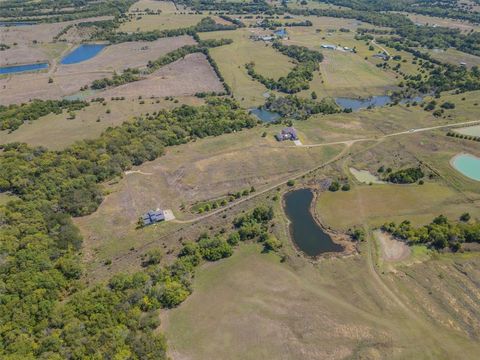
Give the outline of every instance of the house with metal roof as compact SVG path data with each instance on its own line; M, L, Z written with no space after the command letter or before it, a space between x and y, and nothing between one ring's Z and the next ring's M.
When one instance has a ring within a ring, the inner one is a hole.
M275 137L278 140L276 141L294 140L298 140L298 137L296 131L293 127L289 127L282 129L280 133L276 134Z
M156 210L151 210L142 216L143 225L145 226L153 224L165 220L165 215L163 210L158 209Z

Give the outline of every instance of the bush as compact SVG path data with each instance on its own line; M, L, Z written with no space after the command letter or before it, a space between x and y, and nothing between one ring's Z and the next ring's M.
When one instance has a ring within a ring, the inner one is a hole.
M333 181L330 185L328 189L330 190L328 191L334 192L338 191L340 189L340 185L337 181Z
M291 187L295 185L295 180L288 180L287 182L287 186L290 186Z
M282 244L275 236L271 235L267 237L267 238L264 242L264 249L267 251L275 251L282 247Z

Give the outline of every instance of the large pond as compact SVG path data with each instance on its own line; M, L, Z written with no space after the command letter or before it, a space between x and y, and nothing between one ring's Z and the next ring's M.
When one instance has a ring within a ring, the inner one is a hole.
M273 112L266 110L262 108L252 108L251 110L250 108L250 113L254 115L258 118L263 122L268 123L274 122L280 119L281 115L275 112Z
M8 74L24 72L35 71L39 70L46 69L49 67L49 63L38 63L34 64L20 65L12 66L8 66L0 67L0 75L3 74Z
M382 95L380 96L373 96L369 98L364 99L360 98L347 98L341 97L335 98L336 103L343 109L351 109L354 111L371 107L378 107L385 106L389 104L393 103L392 98L387 95ZM417 102L421 102L423 99L423 97L420 96L409 99L404 99L400 101L400 103Z
M285 211L290 221L290 231L293 241L299 249L309 256L316 256L328 252L339 252L344 250L341 245L334 243L330 236L326 233L323 230L315 220L310 210L310 208L313 198L313 192L308 189L302 189L289 192L285 195Z
M79 63L90 59L94 57L103 50L106 46L105 44L82 44L63 58L60 63L64 65Z
M451 163L454 168L461 173L467 177L480 182L480 158L475 156L471 154L460 154L451 159Z

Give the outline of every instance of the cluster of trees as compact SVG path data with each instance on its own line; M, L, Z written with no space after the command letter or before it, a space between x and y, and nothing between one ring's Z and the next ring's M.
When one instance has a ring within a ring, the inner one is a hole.
M41 0L33 2L22 0L9 0L0 2L0 12L3 18L20 18L26 21L30 18L36 22L57 22L73 20L98 16L122 16L136 0L106 0L102 1L92 0L63 0L59 1L51 0ZM37 16L41 11L42 17Z
M198 107L182 106L169 112L161 111L148 119L139 118L135 121L126 123L116 128L109 128L98 139L78 142L61 152L54 152L41 148L31 148L23 144L15 143L4 145L0 165L5 170L0 173L0 191L9 191L27 200L36 199L47 199L56 203L59 208L75 216L87 214L95 210L103 198L98 183L119 175L128 168L156 158L162 154L164 147L184 143L196 138L214 136L255 126L257 121L242 109L231 99L210 99L205 106Z
M439 1L435 0L364 0L327 0L328 3L346 7L356 10L375 12L387 11L406 12L414 13L445 18L452 18L470 21L476 23L480 22L480 17L479 13L463 8L459 2L455 0L443 0Z
M199 213L207 212L225 206L230 202L232 202L242 197L243 196L247 196L256 191L253 186L249 189L245 189L242 191L238 191L227 195L229 196L221 200L210 201L201 203L196 205L191 208L195 209Z
M334 192L338 191L339 190L346 191L350 191L351 187L348 181L348 180L343 182L342 185L339 181L335 180L333 180L328 189L329 191Z
M420 167L414 168L408 168L399 170L394 172L390 172L385 176L385 180L393 183L402 184L409 184L414 183L422 179L425 175Z
M57 114L61 114L63 110L72 111L79 110L89 105L88 102L76 100L72 101L66 100L34 100L28 103L18 104L13 104L6 106L0 105L0 129L13 131L17 129L26 121L31 121L36 120L43 116L47 115L51 113Z
M264 29L269 29L273 30L279 27L299 27L303 26L308 27L313 25L313 23L309 20L299 21L293 22L282 22L278 20L271 19L265 18L258 24L253 25L253 27L260 27Z
M321 113L324 114L331 114L339 112L341 110L332 98L324 98L319 101L298 97L294 95L288 95L285 97L270 96L266 101L264 106L267 110L278 113L283 117L287 117L299 120L304 120L312 115Z
M249 75L269 89L283 92L289 94L296 93L309 88L309 83L313 78L314 71L318 70L319 64L323 59L323 55L319 52L302 46L290 45L292 46L286 46L277 41L278 42L274 42L273 47L283 54L289 56L297 61L296 65L285 77L281 77L277 80L269 78L257 73L255 70L255 64L252 62L246 64L245 66Z
M122 85L130 82L137 81L141 79L141 73L139 69L131 68L127 68L120 74L115 74L110 78L105 78L94 80L90 86L91 89L103 89L107 87L113 87Z
M194 26L182 28L162 30L157 30L142 32L137 32L127 33L114 31L114 28L106 28L103 32L99 32L96 37L99 40L105 40L114 43L118 43L134 41L154 41L161 38L171 37L185 35L196 36L197 32L204 32L228 30L235 30L238 26L234 24L230 25L220 24L216 23L212 18L207 17L200 20L200 22Z
M462 243L480 242L480 223L476 222L469 223L470 215L466 213L462 215L460 222L453 222L443 215L436 217L430 224L416 228L412 226L411 222L406 220L397 225L393 222L384 224L381 229L388 232L396 237L407 241L411 244L424 244L439 249L449 247L456 251L460 249Z
M227 15L223 14L222 13L219 17L234 24L235 25L239 28L242 28L246 26L241 20L237 18L233 18Z

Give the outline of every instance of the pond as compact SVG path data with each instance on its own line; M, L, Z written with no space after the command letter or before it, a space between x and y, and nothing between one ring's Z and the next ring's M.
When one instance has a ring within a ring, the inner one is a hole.
M0 21L0 27L5 27L22 26L27 26L34 25L37 23L31 22L8 22Z
M313 198L313 192L309 189L299 189L287 193L284 198L285 202L285 212L290 221L290 233L296 246L307 255L313 257L326 252L339 252L343 251L343 247L335 243L332 239L319 225L315 220L310 210L310 208Z
M277 121L282 116L278 113L269 111L262 108L252 108L251 110L250 108L250 113L254 115L258 118L263 122L265 123L269 123Z
M104 49L108 45L102 44L82 44L63 58L60 63L64 65L74 64L82 62L90 59L94 57Z
M8 74L24 72L42 70L42 69L46 69L50 66L49 65L48 63L37 63L33 64L20 65L12 66L8 66L0 67L0 75L4 74Z
M335 102L343 109L347 109L350 108L354 111L371 107L378 107L385 106L393 102L391 96L385 95L379 96L373 96L369 98L364 99L360 98L347 98L341 97L335 98ZM411 102L421 102L424 98L418 95L417 97L406 99L401 100L400 103L405 104Z
M454 168L461 173L467 177L476 181L480 181L480 158L475 156L471 154L459 154L452 158L451 163Z

